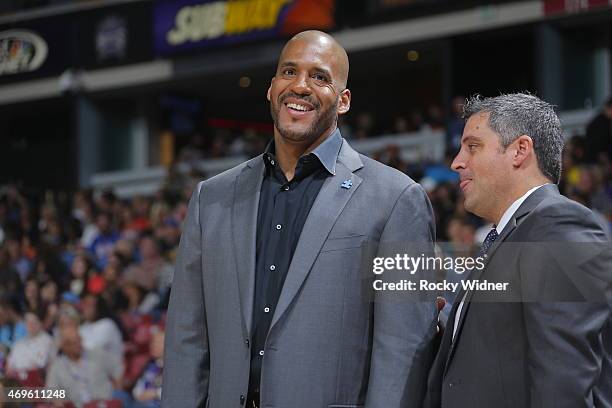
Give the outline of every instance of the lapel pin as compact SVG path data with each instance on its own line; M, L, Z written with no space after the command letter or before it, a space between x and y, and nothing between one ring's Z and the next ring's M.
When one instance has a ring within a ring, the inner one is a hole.
M341 185L342 188L349 189L351 188L353 183L352 182L350 179L346 179L348 180L343 181Z

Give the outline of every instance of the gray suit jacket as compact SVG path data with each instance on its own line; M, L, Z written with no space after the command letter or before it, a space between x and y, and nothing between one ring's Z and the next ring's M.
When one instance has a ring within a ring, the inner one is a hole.
M426 387L426 376L433 356L430 344L435 332L436 316L435 302L413 302L403 299L368 301L371 273L365 273L361 268L366 246L376 254L384 243L418 242L433 247L434 227L431 205L422 188L404 174L359 154L343 141L334 175L327 178L305 222L268 334L262 368L261 406L281 408L358 407L400 408L421 406ZM166 408L208 407L215 408L240 408L247 394L250 362L250 340L254 291L256 226L260 189L264 173L263 157L259 156L200 184L191 198L180 246L168 312L162 404ZM346 179L353 182L349 189L340 186Z
M524 201L488 252L488 261L481 273L475 270L469 278L499 282L510 282L509 291L499 294L475 291L468 292L454 340L452 334L457 307L464 293L458 294L428 380L428 393L425 406L429 408L530 408L553 408L610 407L612 376L609 356L604 352L610 345L610 307L612 276L612 259L609 239L590 210L560 195L556 186L547 185L537 190Z

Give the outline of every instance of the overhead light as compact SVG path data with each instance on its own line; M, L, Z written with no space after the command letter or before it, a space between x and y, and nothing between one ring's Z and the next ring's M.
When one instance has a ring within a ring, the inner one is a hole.
M251 84L251 80L250 78L246 76L242 76L239 80L239 86L243 88L248 88Z
M419 58L419 52L415 50L411 50L406 53L406 59L412 62L416 62Z

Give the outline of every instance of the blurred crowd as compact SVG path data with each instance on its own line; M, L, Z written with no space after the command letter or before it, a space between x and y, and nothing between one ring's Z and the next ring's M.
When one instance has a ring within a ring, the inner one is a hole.
M0 371L3 386L49 386L67 390L69 398L75 406L94 406L92 401L107 401L107 406L142 407L158 407L160 401L165 311L167 307L177 249L188 198L203 174L171 172L164 186L155 196L119 199L111 191L39 192L14 184L2 186L0 192ZM425 186L435 211L438 240L458 250L478 246L490 228L479 219L465 212L455 174L449 168L459 143L463 125L456 109L450 116L435 125L447 131L447 151L445 163L410 163L403 160L397 148L390 146L375 154L377 159L410 175ZM612 227L612 157L610 129L612 106L612 100L589 126L586 135L575 135L568 141L564 154L564 172L560 187L563 194L593 209L603 224ZM191 146L194 154L208 157L210 153ZM363 133L359 126L367 124L366 120L351 130L353 135ZM412 129L397 126L397 134ZM257 143L261 152L265 146L265 140Z
M125 407L159 407L163 348L164 322L180 231L192 185L184 184L182 188L164 188L157 196L120 200L111 192L78 191L71 194L47 191L42 194L12 185L3 186L0 195L0 353L0 368L5 386L16 382L23 385L55 387L68 390L68 398L78 406L86 406L87 402L99 400L117 400Z
M438 104L433 104L425 109L414 109L408 113L392 115L388 118L378 118L372 112L364 111L349 114L339 117L338 126L343 137L348 140L358 140L373 139L381 136L396 135L408 135L426 131L445 131L447 135L447 143L458 148L463 126L461 115L462 102L466 99L460 95L453 99L452 105L448 114ZM256 128L251 127L247 124L235 123L231 121L223 121L221 128L218 120L213 122L216 126L212 126L177 135L177 144L178 152L176 160L183 163L193 163L199 160L239 156L253 157L263 151L272 134L272 127L265 124L257 124Z

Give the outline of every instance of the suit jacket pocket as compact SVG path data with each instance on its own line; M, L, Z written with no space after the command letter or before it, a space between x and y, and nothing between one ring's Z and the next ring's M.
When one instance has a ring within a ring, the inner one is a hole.
M360 235L356 236L352 236L337 238L328 239L324 244L320 252L324 252L340 250L352 248L357 248L362 246L366 240L366 235ZM343 407L339 405L338 407Z

